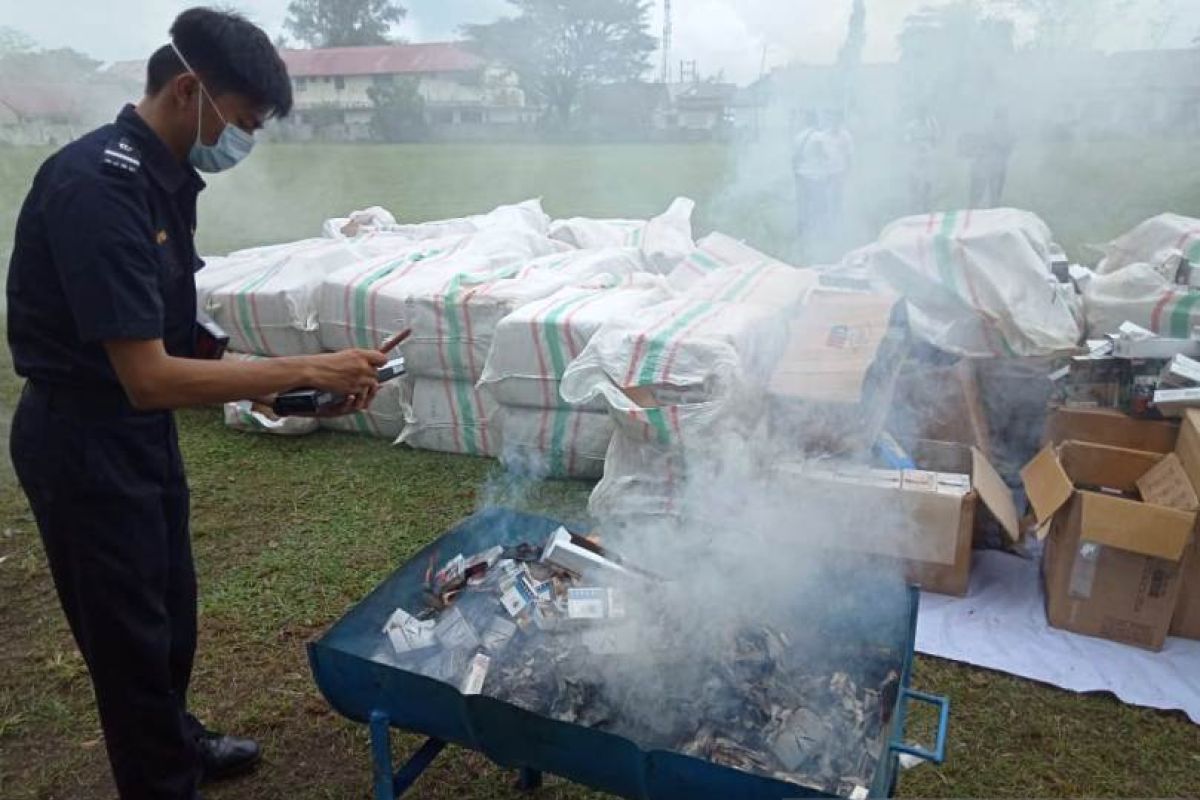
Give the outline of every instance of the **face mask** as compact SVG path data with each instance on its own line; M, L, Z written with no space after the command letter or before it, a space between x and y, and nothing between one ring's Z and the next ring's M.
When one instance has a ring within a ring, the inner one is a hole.
M196 139L189 153L189 162L200 171L211 173L221 172L234 166L250 154L255 142L253 135L227 122L219 110L196 73L173 42L171 46L190 73L197 77L200 86L198 116L198 126ZM201 139L204 100L207 98L224 125L216 143L212 145L205 145Z

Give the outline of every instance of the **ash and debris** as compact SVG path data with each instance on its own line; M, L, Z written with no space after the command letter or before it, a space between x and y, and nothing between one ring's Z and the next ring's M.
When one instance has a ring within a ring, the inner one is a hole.
M454 558L441 565L431 565L426 581L426 607L412 616L399 608L384 628L402 668L454 685L466 694L484 694L546 718L610 732L648 749L668 750L754 774L845 797L860 796L873 781L899 686L900 655L892 648L851 641L831 641L813 625L811 635L790 636L760 620L718 617L702 632L677 617L670 582L623 564L593 541L558 530L546 545L529 544Z

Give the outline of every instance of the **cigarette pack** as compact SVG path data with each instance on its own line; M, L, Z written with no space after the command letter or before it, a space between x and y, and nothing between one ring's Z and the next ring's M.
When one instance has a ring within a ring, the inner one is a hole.
M602 588L570 588L568 592L567 604L568 610L567 614L570 619L587 619L598 620L605 619L608 614L607 591Z
M1177 418L1183 416L1186 409L1200 407L1200 386L1191 388L1171 389L1160 389L1154 393L1154 405L1164 416Z
M432 621L419 621L401 608L397 608L384 626L383 631L388 637L396 653L401 655L426 649L437 645L437 641L434 634L436 623Z
M433 631L437 639L445 648L452 649L470 650L477 649L481 644L478 636L470 624L456 606L443 613Z
M1175 356L1164 368L1159 379L1159 385L1164 388L1186 388L1200 385L1200 362L1181 354Z
M466 676L462 685L461 692L465 695L477 695L481 693L490 665L490 657L482 653L477 653L472 659L468 667Z
M502 651L509 643L517 631L517 624L502 617L495 617L483 633L481 638L483 648L494 654Z
M543 552L541 561L580 575L604 574L622 576L633 575L622 566L591 549L586 548L575 542L575 538L565 528L560 527L551 536Z

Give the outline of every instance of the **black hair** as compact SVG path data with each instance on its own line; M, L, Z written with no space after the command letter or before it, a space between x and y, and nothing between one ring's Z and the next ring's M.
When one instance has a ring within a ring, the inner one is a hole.
M172 41L214 96L229 93L240 94L275 117L284 117L290 112L293 102L291 83L284 63L264 31L237 13L198 7L181 12L170 28ZM170 45L163 45L148 61L146 93L154 96L173 78L188 70Z

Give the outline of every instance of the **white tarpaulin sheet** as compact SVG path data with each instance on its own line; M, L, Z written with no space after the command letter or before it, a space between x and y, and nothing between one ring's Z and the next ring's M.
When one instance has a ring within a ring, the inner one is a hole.
M976 552L970 592L965 599L922 593L915 646L919 652L1020 676L1077 692L1108 691L1127 704L1184 712L1200 725L1200 641L1169 638L1163 651L1157 653L1049 627L1046 619L1038 559L1028 560L1000 552Z

